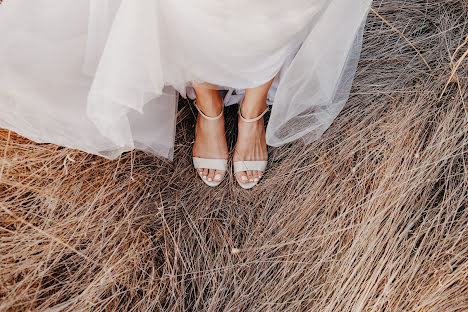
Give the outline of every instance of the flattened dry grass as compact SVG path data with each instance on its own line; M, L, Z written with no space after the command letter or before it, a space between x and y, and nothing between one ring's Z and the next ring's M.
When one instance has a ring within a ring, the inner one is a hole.
M467 239L468 157L468 5L465 0L453 1L426 0L404 1L374 1L374 8L395 30L371 12L367 23L361 60L350 99L344 110L320 140L306 146L299 142L270 150L270 165L263 181L251 191L242 190L231 176L219 188L209 189L195 175L190 159L195 111L185 101L180 104L175 160L172 164L141 152L131 152L114 161L49 144L37 144L6 130L0 130L0 311L44 310L89 311L158 311L468 311L468 243ZM229 145L235 142L235 108L227 108ZM412 47L395 29L401 32L412 43Z

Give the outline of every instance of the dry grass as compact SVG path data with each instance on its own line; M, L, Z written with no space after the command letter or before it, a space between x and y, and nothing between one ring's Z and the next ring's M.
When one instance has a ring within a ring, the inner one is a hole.
M35 310L222 311L468 311L468 243L467 239L468 155L468 45L465 40L468 33L468 5L466 1L415 0L411 1L374 1L375 10L408 38L426 60L428 65L403 38L374 14L369 16L361 62L349 103L332 126L321 139L308 146L298 143L270 150L271 165L263 182L251 192L238 188L232 177L216 189L207 188L195 175L191 165L190 153L194 124L194 109L183 101L180 106L175 160L172 164L140 152L127 153L115 162L48 144L36 144L5 130L0 132L0 311ZM234 107L228 110L229 144L234 142Z

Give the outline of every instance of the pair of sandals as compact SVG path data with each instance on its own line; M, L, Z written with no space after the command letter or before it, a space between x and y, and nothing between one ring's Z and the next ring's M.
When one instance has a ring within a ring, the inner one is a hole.
M237 181L240 186L245 189L249 189L253 187L258 184L258 181L251 182L247 183L242 183L238 178L236 173L240 172L244 172L249 170L256 171L260 171L264 172L267 166L267 161L233 161L234 173ZM224 159L210 159L206 158L192 157L194 166L197 171L201 168L208 169L212 169L217 170L224 171L226 177L228 160ZM250 123L257 121L263 117L268 110L268 106L260 115L254 118L248 119L243 117L240 110L241 105L239 105L238 113L242 121ZM224 110L224 105L221 112L218 116L210 117L204 114L195 103L194 104L196 108L202 117L209 120L216 120L222 117ZM212 187L218 186L224 179L224 177L218 181L209 181L202 179L204 183Z

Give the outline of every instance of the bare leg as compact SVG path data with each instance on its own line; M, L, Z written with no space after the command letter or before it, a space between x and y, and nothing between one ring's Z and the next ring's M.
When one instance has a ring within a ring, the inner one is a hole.
M267 160L268 156L265 135L264 119L262 118L255 122L247 123L242 121L239 116L238 123L238 137L232 161ZM268 91L274 79L258 87L246 90L245 96L241 108L241 113L244 118L254 118L261 114L266 108L266 103ZM238 179L244 183L257 182L261 177L264 172L248 170L248 171L236 173Z
M198 114L195 132L195 140L193 148L193 156L197 157L213 159L228 159L228 151L225 133L224 116L217 120L207 120ZM217 90L211 89L206 85L202 84L195 87L197 105L204 114L211 117L218 116L221 112L223 103L222 99ZM225 176L225 171L221 171L212 169L203 168L197 170L201 174L203 178L209 181L219 181Z

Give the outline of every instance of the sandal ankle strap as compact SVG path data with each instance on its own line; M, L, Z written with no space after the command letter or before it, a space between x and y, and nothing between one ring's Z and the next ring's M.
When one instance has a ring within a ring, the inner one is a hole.
M268 104L265 110L258 116L254 118L248 119L243 117L241 111L241 105L240 103L238 113L241 119L245 122L253 122L257 121L263 117L269 109Z
M224 110L224 105L222 105L222 109L220 114L218 116L212 117L205 115L196 104L196 101L194 101L194 105L198 111L205 119L212 120L216 120L220 118L223 114Z

